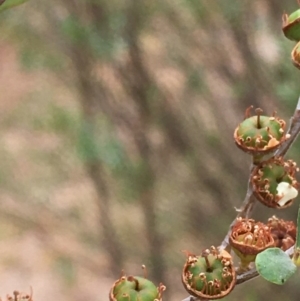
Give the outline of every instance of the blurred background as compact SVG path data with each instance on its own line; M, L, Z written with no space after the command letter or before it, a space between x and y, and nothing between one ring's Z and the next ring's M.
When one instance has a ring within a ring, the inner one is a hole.
M239 207L246 193L250 158L233 144L233 130L243 119L245 109L251 105L262 108L269 115L275 110L287 122L294 110L300 91L300 73L289 60L294 43L285 39L281 31L281 17L284 12L290 13L299 7L296 0L263 0L257 1L207 0L91 0L31 1L0 15L0 229L0 293L2 297L16 289L26 291L32 286L35 300L106 301L110 287L124 269L127 274L142 275L141 265L146 264L150 278L157 284L161 281L168 286L164 300L179 301L187 296L179 277L185 260L182 249L197 253L210 246L220 244L236 214L234 207ZM266 300L296 300L299 296L299 274L283 286L272 285L259 278L238 286L226 300ZM282 211L276 211L257 204L254 217L262 221L275 214L281 218L296 220L297 205ZM293 146L288 156L299 162L299 143Z

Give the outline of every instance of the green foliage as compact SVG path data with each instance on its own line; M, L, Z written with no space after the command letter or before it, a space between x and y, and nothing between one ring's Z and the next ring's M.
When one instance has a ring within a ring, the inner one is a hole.
M117 36L115 30L119 31L120 27L124 26L123 15L115 17L113 16L118 14L115 12L114 14L109 16L111 23L108 27L107 31L103 28L99 27L97 23L83 24L76 16L72 15L67 16L60 24L61 31L64 36L69 43L77 47L82 47L91 52L95 57L104 59L109 60L113 57L117 50L124 48L123 41L118 34ZM119 22L114 22L115 18Z
M262 252L257 255L255 262L257 270L262 277L268 281L280 285L284 284L295 272L297 268L290 258L285 252L278 248L269 248Z
M38 51L34 48L26 46L25 46L20 49L20 54L19 58L22 64L22 65L25 69L30 71L36 69L42 69L46 68L55 72L59 72L63 71L66 66L66 64L64 60L56 53L55 54L45 47L41 46L43 48Z
M86 44L88 35L88 28L82 25L78 19L74 16L69 16L62 22L61 27L64 34L69 38L71 42L75 43L79 43Z
M219 1L219 4L225 17L232 22L238 22L238 19L239 21L242 16L243 18L244 12L246 7L243 2L236 2L235 5L231 5L229 6L223 1Z
M44 126L46 126L48 130L53 131L59 134L61 134L72 135L75 131L76 130L79 118L75 113L65 108L58 106L59 105L50 104L48 109L49 113L49 118L44 122L48 123Z
M6 0L0 7L0 12L6 10L24 3L28 1L29 0Z
M56 260L55 265L57 273L61 276L65 284L65 285L70 286L75 283L76 277L76 272L73 261L69 258L65 256L59 256Z
M182 4L188 7L189 10L190 8L191 13L193 13L197 19L203 18L207 17L206 10L203 3L199 1L195 0L188 0L186 1L182 1Z
M103 124L101 130L96 131L95 125L85 120L81 120L83 121L79 121L79 126L77 138L77 148L79 155L84 162L93 163L100 161L107 166L110 170L114 171L120 171L120 168L123 168L124 157L124 153L119 142L111 135L107 126Z
M78 151L80 156L83 161L84 162L91 163L97 161L98 161L99 157L98 145L95 139L93 125L87 122L83 121L79 129L77 144Z

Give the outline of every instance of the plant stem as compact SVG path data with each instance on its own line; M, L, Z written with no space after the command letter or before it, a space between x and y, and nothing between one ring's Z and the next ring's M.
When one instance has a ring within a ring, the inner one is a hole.
M296 139L300 131L300 96L298 100L298 101L294 114L290 120L290 125L288 130L287 133L291 135L289 139L287 139L275 153L275 156L279 157L280 156L284 156L292 145L293 143Z

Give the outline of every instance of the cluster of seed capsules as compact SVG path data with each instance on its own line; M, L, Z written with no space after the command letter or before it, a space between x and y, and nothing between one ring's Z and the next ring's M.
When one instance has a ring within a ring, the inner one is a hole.
M231 247L240 260L240 265L235 267L231 255L224 250L219 250L214 247L203 251L201 255L194 255L186 252L187 258L182 275L182 281L187 291L192 295L202 300L208 300L219 299L229 294L235 286L236 280L236 274L248 270L251 263L255 261L257 254L271 247L278 247L285 251L295 244L296 236L296 227L293 221L285 221L274 216L266 223L258 222L252 219L237 218L230 231L229 242ZM292 160L287 160L280 156L276 156L276 152L291 136L285 133L286 122L274 114L270 116L264 116L261 109L255 109L255 115L251 116L252 106L245 111L245 118L234 131L234 141L239 148L253 157L253 166L250 177L250 182L253 193L257 200L266 206L278 209L284 209L292 204L298 194L299 184L296 178L296 174L299 170L296 163ZM290 23L299 26L299 41L300 39L300 10L290 16L284 16L284 31L287 36L293 34L294 27ZM293 51L293 64L300 66L299 55L300 43ZM288 34L285 28L289 25ZM299 19L294 17L299 15Z
M253 193L260 202L269 207L281 209L291 206L298 193L299 184L296 178L296 174L299 170L296 163L292 160L285 159L281 156L276 156L276 150L291 137L289 134L285 134L285 128L286 124L284 120L277 117L275 113L271 116L264 116L261 109L256 109L256 115L252 116L250 115L252 107L246 109L244 121L240 123L234 132L234 139L237 146L244 151L252 155L254 166L251 173L250 180L252 185Z
M197 297L201 300L206 300L221 299L230 293L235 286L238 273L249 269L249 265L254 262L257 254L270 247L278 247L285 251L289 248L294 245L296 238L296 225L291 221L285 221L274 216L269 219L267 223L257 222L252 219L246 219L238 218L231 231L229 239L232 248L241 261L239 267L235 267L232 256L227 251L218 249L213 246L203 251L201 255L195 255L186 251L186 262L183 269L182 276L182 282L186 290L193 296Z
M274 216L266 223L258 222L252 219L237 218L230 231L229 242L231 247L240 260L239 266L234 266L231 254L224 250L220 250L214 247L203 251L201 255L196 255L186 252L187 257L182 274L182 281L185 288L190 294L202 300L208 300L219 299L229 294L236 284L236 274L248 270L251 263L255 261L257 254L271 247L278 247L285 251L295 244L296 236L296 227L293 221L285 221ZM245 111L245 118L234 131L234 141L239 148L253 157L253 167L250 177L250 182L253 193L257 200L266 206L278 209L283 209L291 206L297 195L300 186L296 178L296 174L299 170L296 163L292 160L285 159L281 156L276 156L276 152L291 136L285 133L286 123L274 113L270 116L264 116L261 109L255 109L255 115L251 116L252 106ZM300 13L300 9L289 16L284 15L283 31L288 38L300 41ZM292 53L293 63L300 69L300 42L299 42Z
M285 221L274 216L266 223L258 222L253 219L237 218L230 231L229 240L230 246L240 260L240 264L234 267L232 256L224 250L220 250L214 247L203 251L201 255L194 255L188 252L182 275L183 285L190 294L202 300L208 300L219 299L229 294L236 284L236 274L248 270L251 263L255 261L256 255L269 247L278 247L285 251L296 243L296 225L291 221ZM270 116L264 116L261 109L256 109L256 115L251 116L251 107L245 111L245 119L238 126L234 132L234 141L239 148L253 156L253 166L250 178L253 193L259 202L269 207L281 209L291 206L298 193L299 184L295 176L299 169L295 162L276 156L276 150L291 137L285 133L285 122L274 114Z
M183 285L190 294L202 300L210 300L222 298L230 293L236 284L236 271L248 270L250 264L255 261L256 255L267 248L276 247L286 250L295 244L296 236L296 225L291 221L286 221L273 216L267 223L257 222L255 220L238 218L232 228L229 239L230 244L233 250L240 259L239 267L234 266L232 256L227 251L218 249L213 246L208 249L202 251L201 255L195 255L185 250L186 260L181 276ZM292 160L286 160L282 157L276 156L276 150L291 137L285 131L286 122L275 115L269 116L264 116L261 109L256 109L256 115L251 116L251 107L245 111L245 119L236 129L234 133L235 143L239 148L253 156L254 167L252 171L250 180L252 185L253 193L260 202L269 207L281 209L291 206L298 193L299 185L295 176L299 170L296 163ZM166 287L162 284L156 287L147 277L129 276L123 275L114 283L109 293L109 301L162 301L162 296ZM293 63L300 70L300 9L290 15L283 14L283 32L288 39L298 42L291 54Z
M186 251L186 260L181 277L184 287L190 294L203 300L219 299L230 293L236 284L236 274L249 268L250 264L255 261L256 255L267 248L276 247L286 250L295 244L296 236L296 225L291 221L286 221L273 216L267 223L257 222L255 220L238 218L232 227L229 238L230 245L240 260L240 265L234 266L231 254L224 250L220 250L214 246L202 251L201 255L196 255ZM254 159L254 166L250 177L253 193L260 202L266 206L281 209L291 206L298 193L299 184L295 176L299 169L295 162L275 155L278 148L289 139L289 135L285 133L285 122L274 114L270 116L262 116L262 110L256 109L256 115L251 116L251 107L245 111L245 119L238 126L234 132L234 139L237 146L244 151L252 155ZM162 295L165 287L162 283L157 287L145 277L133 276L127 276L123 275L114 283L109 295L110 301L162 301Z

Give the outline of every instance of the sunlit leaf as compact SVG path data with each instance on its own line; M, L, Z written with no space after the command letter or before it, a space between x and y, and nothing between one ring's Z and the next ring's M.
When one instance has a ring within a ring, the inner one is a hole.
M285 252L278 248L269 248L262 252L257 255L255 262L257 270L261 276L270 282L280 285L284 284L296 271L296 266Z

